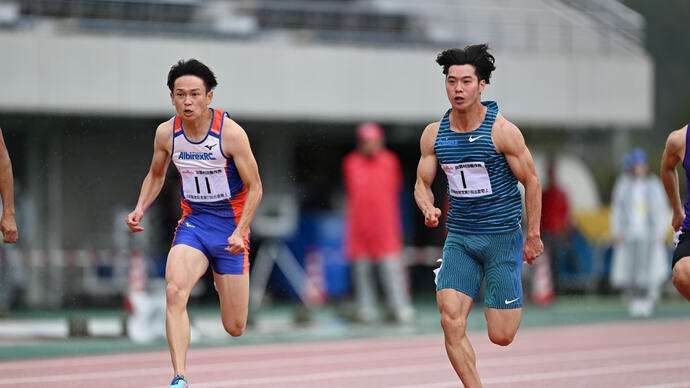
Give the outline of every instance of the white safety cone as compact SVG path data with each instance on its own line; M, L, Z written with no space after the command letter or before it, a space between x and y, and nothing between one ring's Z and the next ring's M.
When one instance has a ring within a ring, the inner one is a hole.
M535 304L544 306L549 304L553 301L555 294L552 278L552 273L550 265L550 258L547 252L545 250L544 253L535 259L534 263L535 267L535 272L533 276L532 289L532 299Z
M305 258L305 268L306 276L309 281L305 283L306 289L306 296L312 306L320 306L324 304L326 300L324 273L323 256L322 252L318 250L313 250Z

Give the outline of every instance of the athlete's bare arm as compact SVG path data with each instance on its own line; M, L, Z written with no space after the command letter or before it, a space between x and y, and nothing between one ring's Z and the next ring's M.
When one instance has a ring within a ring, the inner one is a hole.
M157 128L155 136L153 157L149 171L143 182L139 198L136 207L127 217L127 224L133 232L139 232L145 229L139 225L145 212L153 202L160 192L163 186L166 174L171 158L172 147L173 123L172 119L163 123Z
M671 133L667 139L665 148L662 156L660 174L663 183L673 211L672 221L672 225L675 231L680 230L683 221L685 217L684 210L680 197L679 188L679 179L676 167L685 157L686 141L686 126Z
M2 203L3 207L2 216L0 220L0 230L3 234L3 241L6 243L15 243L18 238L18 233L15 218L14 195L14 190L12 166L10 158L1 131L0 132L0 194L2 197Z
M434 152L434 145L439 128L440 122L428 124L423 133L420 140L421 155L417 170L417 177L415 185L414 194L417 205L424 215L425 219L425 225L429 227L436 227L439 223L439 218L442 213L440 209L434 206L434 196L431 187L435 177L438 163L437 158Z
M523 250L523 260L530 264L543 252L543 244L540 237L541 195L541 187L531 154L526 145L522 134L518 128L499 114L496 119L492 134L492 139L497 151L504 155L514 175L525 186L525 204L527 220L527 236Z
M232 120L226 117L224 122L221 142L223 150L228 157L232 157L237 168L239 174L247 190L245 201L239 221L235 230L232 235L228 238L228 247L225 249L234 255L239 254L245 250L245 239L249 226L255 215L257 209L262 197L262 185L258 169L257 163L252 152L249 140L245 131L236 123Z

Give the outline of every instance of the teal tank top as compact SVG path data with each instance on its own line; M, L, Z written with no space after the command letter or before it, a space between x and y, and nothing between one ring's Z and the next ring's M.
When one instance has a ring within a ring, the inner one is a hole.
M491 137L493 125L498 112L498 104L493 101L481 102L488 108L484 120L478 128L467 133L459 133L451 130L449 118L452 108L446 112L441 122L434 146L434 151L441 166L447 177L449 202L446 228L450 231L458 233L501 233L513 231L520 228L522 213L521 196L517 186L518 181L503 154L496 151Z

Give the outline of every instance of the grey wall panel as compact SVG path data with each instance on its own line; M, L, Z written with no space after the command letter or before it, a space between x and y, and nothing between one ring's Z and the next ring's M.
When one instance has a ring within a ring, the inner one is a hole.
M0 36L0 72L5 75L4 91L0 95L0 111L32 111L87 114L170 115L174 114L165 84L168 69L177 59L195 57L207 63L217 74L219 81L214 104L239 116L265 120L313 120L342 121L374 120L407 123L421 123L436 120L448 104L443 85L443 76L434 61L437 49L376 48L351 46L324 46L286 42L173 39L119 36L53 35L38 32L27 33L2 32ZM610 127L644 127L651 123L653 116L653 63L645 52L602 56L570 56L554 53L530 55L496 51L497 70L484 95L485 99L497 99L506 116L516 122L537 126Z

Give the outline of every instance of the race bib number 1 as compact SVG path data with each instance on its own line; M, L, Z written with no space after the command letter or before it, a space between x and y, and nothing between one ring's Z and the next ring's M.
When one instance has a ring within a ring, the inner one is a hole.
M449 164L442 164L441 166L447 176L449 187L449 194L455 197L478 197L492 194L492 189L490 180L484 162L465 162L467 163Z

